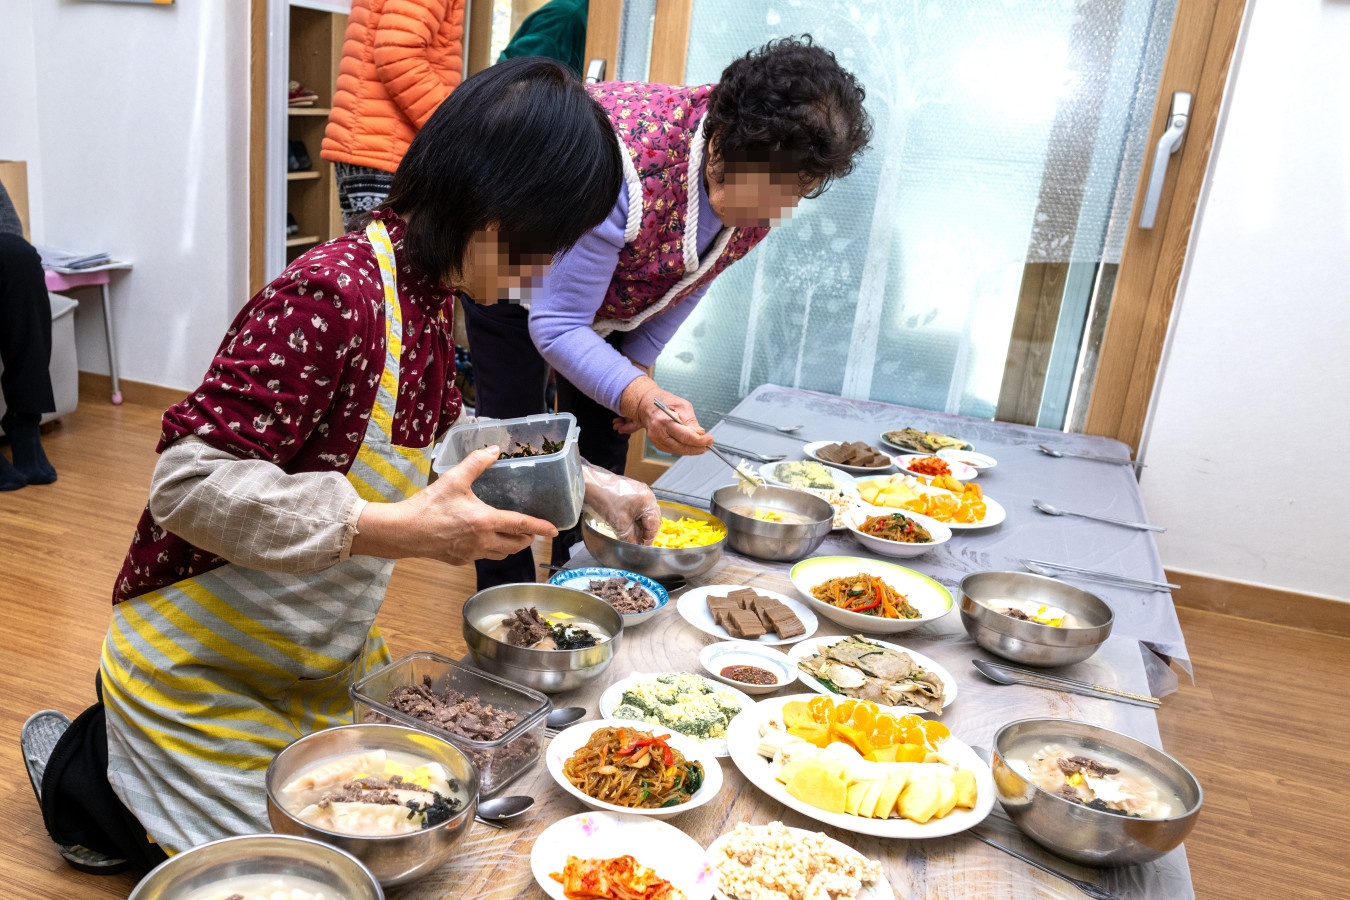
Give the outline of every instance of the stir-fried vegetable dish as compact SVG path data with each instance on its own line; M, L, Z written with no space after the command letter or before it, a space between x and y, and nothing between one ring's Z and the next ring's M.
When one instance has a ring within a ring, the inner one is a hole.
M907 619L922 618L922 613L908 602L907 598L885 583L881 578L864 573L852 576L833 578L811 589L812 596L816 599L847 611L890 619Z
M858 529L862 533L888 540L904 543L929 543L933 541L932 535L923 525L899 513L877 516L868 516Z

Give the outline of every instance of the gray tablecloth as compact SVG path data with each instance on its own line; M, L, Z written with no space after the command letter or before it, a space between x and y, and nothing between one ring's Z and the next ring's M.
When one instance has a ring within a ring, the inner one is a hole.
M881 432L909 426L964 437L976 450L998 459L997 467L979 475L982 490L1006 509L1006 521L989 529L959 532L952 541L905 564L953 587L968 573L987 570L1021 570L1020 558L1033 558L1164 582L1161 560L1151 533L1071 517L1053 517L1037 511L1030 503L1034 497L1059 507L1137 521L1148 521L1134 472L1130 466L1047 456L1036 449L1039 443L1070 451L1128 459L1128 448L1112 439L985 421L768 385L758 388L732 411L735 416L776 425L803 425L794 437L723 421L710 429L719 442L761 453L786 453L789 460L806 458L800 450L805 442L821 440L864 440L878 447ZM1114 636L1134 639L1189 671L1190 660L1170 595L1066 579L1100 596L1115 612ZM735 481L731 471L711 454L681 459L656 482L656 487L705 498L716 488ZM818 555L839 554L873 556L845 532L834 532L818 550ZM1148 659L1152 691L1159 696L1175 690L1176 678L1162 660Z
M998 729L1016 719L1046 716L1088 721L1161 746L1154 711L1117 702L1022 686L1000 686L987 681L971 665L972 658L989 658L967 636L956 614L890 639L930 657L946 668L956 683L957 698L941 716L956 737L977 748L989 748ZM1072 887L961 834L922 841L889 841L826 827L826 833L881 861L899 897L943 900L992 897L1011 899L1081 896ZM1178 848L1153 863L1099 872L1053 857L1020 834L996 802L994 812L978 827L983 833L1066 874L1099 884L1122 897L1179 900L1193 896L1184 848ZM610 669L617 678L634 671L700 671L697 655L703 646L716 641L671 610L652 623L624 630L623 644ZM739 819L759 823L776 820L817 831L821 824L787 809L752 787L729 760L723 764L727 790L738 796L732 807L676 819L676 824L705 846ZM1154 657L1134 638L1113 636L1086 662L1056 670L1058 674L1138 693L1150 690L1147 660ZM787 564L758 561L728 552L710 572L693 580L694 585L746 585L793 595ZM600 684L553 697L555 705L580 705L594 710ZM821 617L816 635L845 635L847 630ZM564 797L545 813L554 816L581 808ZM581 546L571 558L573 567L597 564ZM803 692L799 683L779 693Z

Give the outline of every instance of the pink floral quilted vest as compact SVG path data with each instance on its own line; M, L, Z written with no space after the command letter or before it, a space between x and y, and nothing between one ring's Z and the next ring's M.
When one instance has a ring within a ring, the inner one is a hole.
M618 266L593 325L601 335L633 329L648 318L680 303L746 254L767 234L768 228L724 228L701 262L696 251L698 206L695 179L701 177L705 143L700 127L712 85L690 87L612 81L587 87L608 114L625 150L624 173L629 199L625 244L619 255Z

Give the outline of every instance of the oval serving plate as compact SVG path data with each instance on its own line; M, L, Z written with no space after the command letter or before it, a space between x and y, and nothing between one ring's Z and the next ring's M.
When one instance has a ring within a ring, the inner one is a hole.
M871 634L895 634L913 629L937 620L950 613L955 607L951 592L932 578L917 571L891 562L871 558L844 556L823 556L806 559L793 566L789 576L803 601L819 614L855 632ZM876 576L905 597L924 615L916 619L888 619L844 610L814 598L810 589L832 578L853 576L860 573Z
M825 459L818 455L820 450L826 447L845 442L837 441L814 441L803 446L802 451L809 458L830 467L855 475L865 475L885 473L891 471L895 465L895 460L888 457L890 461L885 465L873 467L845 464Z
M941 819L933 819L923 824L900 818L874 819L840 813L831 813L808 804L789 794L770 772L770 760L757 754L761 724L771 716L781 716L782 705L793 700L809 701L815 694L765 698L732 722L728 736L731 759L751 783L774 800L821 823L856 833L896 839L921 839L946 836L962 832L980 823L993 808L995 790L991 769L968 745L952 736L942 742L939 752L956 767L973 771L977 785L977 798L974 810L957 809Z

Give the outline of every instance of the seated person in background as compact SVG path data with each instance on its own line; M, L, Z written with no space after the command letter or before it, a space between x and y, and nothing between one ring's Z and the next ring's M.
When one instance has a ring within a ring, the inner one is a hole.
M39 428L42 414L56 410L49 370L51 347L51 309L39 254L23 237L19 217L5 189L0 184L0 365L4 366L0 381L6 408L0 424L11 446L13 465L0 454L0 491L9 491L28 486L54 483L58 476L42 449Z

